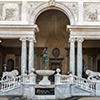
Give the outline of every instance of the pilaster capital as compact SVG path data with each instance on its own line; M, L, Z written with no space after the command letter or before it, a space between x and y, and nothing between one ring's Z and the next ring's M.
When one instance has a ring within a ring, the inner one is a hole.
M70 37L69 40L69 42L75 42L76 40L76 38L72 37Z
M28 39L26 37L22 37L18 40L22 41L26 41Z
M85 40L81 37L79 38L77 38L77 42L81 43Z

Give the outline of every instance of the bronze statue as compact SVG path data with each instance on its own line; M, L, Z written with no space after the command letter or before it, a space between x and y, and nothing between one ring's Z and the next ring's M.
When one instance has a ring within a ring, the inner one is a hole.
M49 59L49 54L47 52L47 48L44 48L42 56L43 61L43 65L45 68L46 69L47 65L46 67L46 63Z

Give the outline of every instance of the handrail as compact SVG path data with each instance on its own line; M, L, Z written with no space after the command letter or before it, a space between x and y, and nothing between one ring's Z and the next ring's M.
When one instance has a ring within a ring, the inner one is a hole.
M96 91L96 83L94 82L92 82L88 80L81 77L75 76L74 75L74 80L73 80L75 85L76 85L82 88L83 89L84 89L90 92L95 93Z
M61 76L61 83L68 83L73 84L87 91L94 93L96 92L96 83L94 82L92 82L88 80L81 77L76 76L62 75Z
M25 75L23 76L17 76L13 78L5 80L1 80L0 83L0 92L4 92L15 88L16 87L20 86L21 83L26 82L30 82L28 81L29 79L29 75Z

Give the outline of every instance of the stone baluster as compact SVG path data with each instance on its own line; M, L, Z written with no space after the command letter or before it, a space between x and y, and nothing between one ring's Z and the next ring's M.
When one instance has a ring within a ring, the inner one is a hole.
M22 40L21 53L21 74L24 75L26 71L27 59L27 49L26 42L26 38L20 38L21 42Z
M75 74L75 38L71 38L69 39L70 45L70 70L74 76Z
M82 66L83 68L82 59L82 46L83 38L77 38L77 43L78 41L77 48L77 75L80 77L82 77L82 68L83 70Z

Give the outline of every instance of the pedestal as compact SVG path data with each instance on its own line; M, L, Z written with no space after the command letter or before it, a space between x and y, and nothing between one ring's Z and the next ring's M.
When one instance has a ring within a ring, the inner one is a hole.
M43 76L43 78L39 83L39 85L50 85L52 83L48 80L48 76Z

